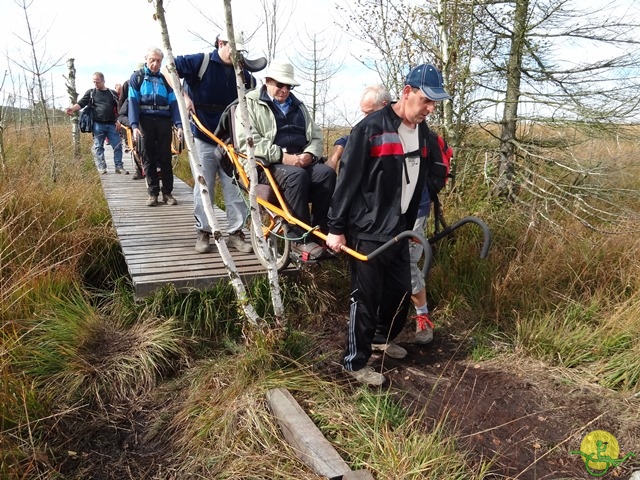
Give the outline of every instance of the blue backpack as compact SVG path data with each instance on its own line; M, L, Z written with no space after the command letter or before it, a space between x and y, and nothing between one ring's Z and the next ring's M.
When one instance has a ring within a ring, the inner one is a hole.
M92 107L94 102L93 98L94 90L96 89L92 89L90 95L90 102L80 111L79 124L80 131L83 133L93 133L93 114Z

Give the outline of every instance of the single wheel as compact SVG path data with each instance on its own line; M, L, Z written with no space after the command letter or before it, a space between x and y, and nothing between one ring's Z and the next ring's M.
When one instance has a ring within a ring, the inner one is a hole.
M268 247L275 258L276 267L278 271L285 269L290 262L291 242L287 237L289 226L285 221L278 217L275 218L268 214L265 209L260 207L262 226L263 230ZM268 268L269 264L268 258L265 257L259 245L257 236L253 228L251 228L251 241L254 251L262 265Z

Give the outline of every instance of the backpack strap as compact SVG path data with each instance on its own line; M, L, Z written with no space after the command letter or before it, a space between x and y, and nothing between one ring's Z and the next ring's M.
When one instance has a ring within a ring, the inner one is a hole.
M210 59L210 54L204 52L203 56L203 60L200 67L198 74L198 81L202 81L202 79L208 67Z
M144 69L141 69L136 71L136 77L138 85L138 88L142 88L141 87L145 77ZM165 77L162 73L160 73L160 77L167 91L168 92L173 89Z

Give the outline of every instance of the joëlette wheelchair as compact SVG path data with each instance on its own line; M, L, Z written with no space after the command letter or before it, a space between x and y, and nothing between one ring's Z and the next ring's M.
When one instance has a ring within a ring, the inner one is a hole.
M256 166L263 172L268 184L256 184L256 193L262 230L269 249L275 260L277 270L280 271L286 268L292 259L298 263L305 263L305 259L300 258L291 251L291 239L287 237L288 230L295 225L305 232L305 236L314 235L324 242L328 237L317 228L306 224L292 215L284 200L280 189L267 166L257 161ZM246 155L236 150L234 143L237 144L233 132L236 103L229 106L223 113L215 133L210 132L201 122L195 114L191 115L191 120L199 130L222 148L226 154L222 161L225 172L234 178L239 187L245 192L249 191L250 182L241 160L246 159ZM425 278L431 265L432 255L431 244L449 235L464 224L473 223L481 227L484 235L484 241L481 252L481 258L486 258L491 244L491 234L487 225L476 217L468 216L449 226L441 223L445 228L429 240L411 230L404 231L368 255L364 255L346 246L342 246L342 251L361 261L371 260L390 247L406 238L422 244L425 256L422 270ZM251 228L251 240L253 249L259 260L265 267L269 267L269 261L259 246L257 236L253 228ZM441 213L438 218L443 222Z

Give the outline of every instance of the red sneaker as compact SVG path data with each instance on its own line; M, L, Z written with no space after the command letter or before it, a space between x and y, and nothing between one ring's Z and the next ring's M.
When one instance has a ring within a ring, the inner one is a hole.
M416 343L421 344L426 344L430 343L433 339L433 331L434 325L428 313L426 314L419 314L413 317L416 321L416 333L415 337Z

